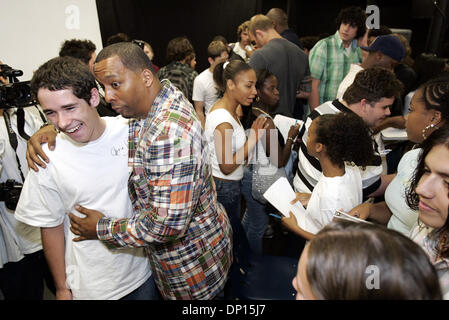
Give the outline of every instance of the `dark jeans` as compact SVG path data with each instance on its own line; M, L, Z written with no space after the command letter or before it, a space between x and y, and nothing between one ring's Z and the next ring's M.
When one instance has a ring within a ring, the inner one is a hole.
M17 262L9 262L0 269L0 289L4 296L5 300L43 300L44 284L44 279L45 271L47 267L45 258L42 250L27 255Z
M153 275L151 275L141 286L119 300L161 300L161 297L159 292L154 281Z
M242 228L240 219L240 215L241 187L241 180L235 181L226 181L215 179L216 188L217 192L217 199L224 207L226 211L230 221L233 232L234 247L238 242L239 236L239 232Z

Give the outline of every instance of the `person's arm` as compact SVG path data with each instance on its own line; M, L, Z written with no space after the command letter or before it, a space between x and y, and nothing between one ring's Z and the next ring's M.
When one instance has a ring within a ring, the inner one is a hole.
M375 197L382 196L390 183L396 175L396 173L393 174L385 175L384 175L380 177L381 181L381 183L378 189L369 195L367 196L370 197Z
M50 150L54 150L56 146L56 139L57 133L56 128L52 125L46 125L32 135L28 141L27 144L26 158L29 168L35 171L38 171L38 167L47 168L45 163L49 163L49 159L42 149L41 143L47 143Z
M366 202L352 209L349 214L360 218L361 219L366 220L368 219L372 221L376 222L380 224L387 225L390 219L392 214L387 205L386 202L370 203L372 202Z
M309 106L311 111L312 111L317 107L320 105L319 88L320 84L320 80L312 78L311 92L308 99Z
M194 104L196 112L201 122L201 124L204 131L205 126L205 122L204 105L205 105L204 101L194 101Z
M391 127L400 129L404 129L405 127L405 119L403 115L399 116L388 117L384 120L382 122L380 125L373 129L373 133L376 134L381 131L387 128Z
M234 153L232 151L232 134L233 130L232 125L226 122L217 126L214 132L214 137L215 149L220 169L225 175L231 174L234 171L246 160L247 160L250 153L257 143L259 139L263 136L259 130L266 129L266 118L257 118L253 123L249 136L244 145Z
M292 212L289 212L290 216L288 218L286 217L282 217L282 223L287 229L307 240L312 240L315 236L316 235L309 232L308 232L300 227L299 226L297 222L296 218Z
M195 211L205 191L204 187L209 186L212 193L212 182L206 155L202 152L204 145L200 130L193 130L189 132L172 123L164 132L164 136L155 137L144 135L143 139L151 140L145 152L145 160L139 168L145 171L145 176L133 175L134 185L130 186L132 192L142 206L134 214L131 218L120 219L105 217L100 213L93 210L87 212L85 208L75 208L79 212L83 214L89 213L86 218L77 218L73 214L69 214L71 222L71 231L80 237L73 241L92 239L99 239L109 246L118 247L140 247L155 243L160 244L172 242L184 236L189 227L193 212ZM136 191L145 191L137 193L133 186L137 184L142 188ZM90 230L88 234L81 231L86 229ZM179 134L181 130L185 130L185 134ZM165 127L162 121L161 126Z
M64 226L65 225L61 224L59 226L53 227L41 228L42 243L45 256L55 284L56 292L56 300L72 300L72 292L67 288L66 283L65 249Z

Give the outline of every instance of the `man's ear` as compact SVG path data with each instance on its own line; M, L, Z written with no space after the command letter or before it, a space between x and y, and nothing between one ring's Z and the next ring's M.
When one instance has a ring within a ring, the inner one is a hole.
M153 83L154 79L154 75L151 70L147 69L144 69L141 74L146 87L151 87L151 86Z
M89 102L90 106L95 107L97 107L99 105L100 101L100 97L99 92L97 88L92 88L90 92L91 96Z

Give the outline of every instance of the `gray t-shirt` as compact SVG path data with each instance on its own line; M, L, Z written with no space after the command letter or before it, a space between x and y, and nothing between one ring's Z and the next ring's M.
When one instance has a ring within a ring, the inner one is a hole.
M296 92L299 88L302 91L311 92L311 82L309 64L308 58L306 54L294 44L283 38L276 38L271 40L262 48L255 51L250 59L249 65L255 70L267 69L276 76L279 84L279 88L280 96L279 105L275 112L292 118L296 99Z

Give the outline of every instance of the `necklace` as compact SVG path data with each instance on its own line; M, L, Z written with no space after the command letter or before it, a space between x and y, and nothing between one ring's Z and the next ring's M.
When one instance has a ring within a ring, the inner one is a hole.
M257 107L252 107L252 109L259 111L259 112L264 114L270 118L272 119L271 115L268 114L268 113L261 109Z

